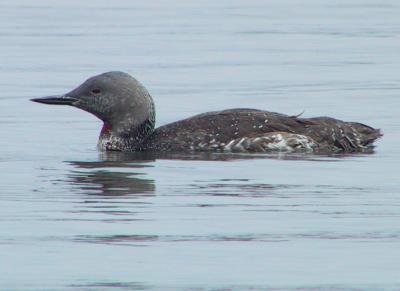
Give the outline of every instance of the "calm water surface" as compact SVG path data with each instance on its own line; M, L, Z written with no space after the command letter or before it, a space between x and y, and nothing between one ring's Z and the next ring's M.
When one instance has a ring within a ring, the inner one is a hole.
M0 2L0 129L1 133L0 236L0 290L63 290L289 290L400 290L400 148L400 4L397 0L305 1L93 1L16 0ZM149 89L155 100L159 125L205 111L236 107L252 107L293 114L305 111L304 116L328 115L347 120L360 121L383 129L385 134L373 154L334 156L290 155L151 155L100 153L95 148L101 123L86 113L72 108L44 106L28 102L29 98L67 92L88 77L108 70L122 70L134 75Z

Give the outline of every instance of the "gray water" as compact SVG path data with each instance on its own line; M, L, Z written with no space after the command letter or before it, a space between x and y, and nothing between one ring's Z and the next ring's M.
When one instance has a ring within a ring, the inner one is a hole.
M179 1L17 0L0 2L0 37L0 148L0 290L7 290L271 290L393 290L400 290L400 148L400 4L397 0L297 1ZM132 74L148 88L156 101L158 125L207 111L238 107L252 107L309 117L323 115L364 123L383 129L384 134L373 154L319 156L279 154L255 155L200 154L196 155L140 155L97 152L96 141L102 123L86 113L70 107L52 107L29 102L29 98L67 92L90 76L110 70L120 70Z

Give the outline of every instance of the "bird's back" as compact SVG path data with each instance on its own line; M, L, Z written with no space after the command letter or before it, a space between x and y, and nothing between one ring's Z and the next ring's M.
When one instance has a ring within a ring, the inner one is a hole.
M363 150L371 145L373 141L381 135L378 130L359 123L346 122L328 117L304 118L266 111L251 109L230 109L228 110L209 112L201 114L179 121L162 126L156 129L143 144L142 150L199 151L221 151L235 149L231 146L239 145L236 149L243 149L243 151L266 151L270 149L280 149L279 145L285 146L281 148L291 150L307 148L317 150L354 152Z

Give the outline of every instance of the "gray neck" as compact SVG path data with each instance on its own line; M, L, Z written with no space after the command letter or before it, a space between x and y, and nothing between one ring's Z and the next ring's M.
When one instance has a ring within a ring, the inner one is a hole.
M153 101L150 96L147 110L147 114L144 114L144 117L139 120L135 119L135 115L134 111L131 115L124 115L120 116L119 121L115 121L111 123L112 124L104 122L103 128L100 134L98 145L98 149L105 151L141 151L143 142L154 130L155 124L155 109ZM143 116L143 111L140 111L141 115Z

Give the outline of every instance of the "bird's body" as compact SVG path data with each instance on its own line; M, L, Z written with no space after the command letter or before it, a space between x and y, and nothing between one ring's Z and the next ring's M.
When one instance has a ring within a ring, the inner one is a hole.
M343 151L352 152L367 149L378 133L375 129L359 123L351 123L327 117L312 118L308 119L271 112L253 109L231 109L220 111L203 113L186 119L159 127L150 133L137 150L144 151L209 151L254 152L281 151Z
M98 146L102 150L133 151L162 151L179 152L202 151L233 152L305 151L335 151L352 152L363 151L372 147L372 143L381 135L379 130L360 123L346 122L337 119L326 117L306 118L253 109L233 109L204 113L179 121L165 125L155 129L155 112L153 100L145 88L137 81L127 74L119 72L110 72L91 78L74 90L62 96L39 98L32 101L50 104L64 104L78 107L95 115L104 121L104 126L100 134Z

